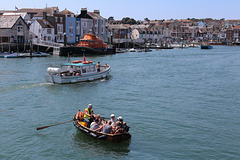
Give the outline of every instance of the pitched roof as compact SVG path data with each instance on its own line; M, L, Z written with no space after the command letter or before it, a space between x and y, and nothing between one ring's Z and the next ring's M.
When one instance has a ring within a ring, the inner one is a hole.
M54 26L50 24L52 23L49 22L45 19L37 19L37 21L42 27L43 28L54 28Z
M48 7L44 8L44 9L39 11L35 16L36 17L43 17L43 12L46 12L47 14L47 16L52 16L56 13L59 13L58 7Z
M8 13L3 13L3 15L13 15L22 16L20 17L25 18L27 14L27 12L14 12L16 13L12 12L6 12Z
M40 9L26 8L21 8L23 9L18 10L22 12L33 13L38 13L38 12L43 10L44 9Z
M108 28L111 29L128 29L128 28L121 24L111 25L112 24L108 25Z
M0 28L12 28L16 22L21 16L17 15L1 15L0 18Z
M103 17L96 13L92 12L88 12L86 13L94 19L103 19Z
M60 12L61 14L70 15L74 14L74 13L70 11L65 8L66 9Z

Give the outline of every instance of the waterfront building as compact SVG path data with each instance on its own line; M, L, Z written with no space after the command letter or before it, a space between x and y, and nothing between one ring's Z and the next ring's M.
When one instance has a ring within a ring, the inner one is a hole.
M236 19L234 20L228 20L224 21L224 27L226 28L240 25L240 19Z
M240 24L239 26L229 27L226 32L226 36L227 42L234 42L232 43L238 42L239 44L240 40Z
M34 20L32 24L30 26L30 36L32 37L33 41L38 42L40 41L38 40L45 41L54 42L55 35L54 34L54 27L48 20L44 19L37 19L35 20Z
M54 27L54 32L55 36L54 41L56 42L63 43L64 41L65 23L65 15L60 13L58 7L47 7L37 13L32 19L34 20L37 19L45 19L49 21Z
M81 14L76 17L81 19L81 24L80 29L81 27L81 32L80 34L82 39L84 36L84 34L89 33L93 33L93 18L87 14L87 8L82 8L81 10Z
M66 9L62 11L59 13L65 15L65 24L66 30L65 28L66 40L67 40L66 43L70 44L74 44L76 41L76 19L74 13Z
M76 43L78 43L80 41L81 37L81 18L76 18L76 30L75 28L76 32L76 37L75 40L76 38Z
M93 21L93 33L101 39L106 42L107 41L106 32L105 27L106 29L106 22L107 20L100 15L100 11L98 10L94 10L94 12L88 12L88 16L89 15L92 17Z
M130 26L125 25L121 24L120 25L118 24L115 25L109 24L108 23L107 28L110 33L112 39L112 43L117 45L120 46L120 44L131 42L133 42L130 38L131 31Z
M100 11L98 10L94 10L94 12L88 12L86 7L81 9L81 14L77 16L78 22L79 20L81 25L80 28L81 32L80 35L82 39L84 35L84 34L88 33L92 33L97 36L102 40L105 42L106 42L108 38L107 39L106 26L106 22L107 20L100 15Z
M0 18L0 37L1 43L7 42L8 43L25 43L29 38L29 28L28 26L22 17L18 15L1 15Z

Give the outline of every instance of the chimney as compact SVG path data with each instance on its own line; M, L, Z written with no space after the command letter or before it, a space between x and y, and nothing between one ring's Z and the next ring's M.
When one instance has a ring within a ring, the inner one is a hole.
M94 10L94 13L100 15L100 11L98 10Z
M86 15L87 13L87 8L81 8L81 13L82 15Z
M47 19L47 13L45 12L43 12L43 19Z

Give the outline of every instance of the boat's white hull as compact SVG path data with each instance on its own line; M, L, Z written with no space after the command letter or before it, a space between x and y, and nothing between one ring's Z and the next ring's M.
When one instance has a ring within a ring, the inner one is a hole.
M55 74L57 75L46 75L45 78L47 82L52 83L62 84L67 83L74 83L87 81L91 81L99 79L108 77L110 72L110 66L109 68L100 72L89 74L77 76L76 75L72 76L62 76Z

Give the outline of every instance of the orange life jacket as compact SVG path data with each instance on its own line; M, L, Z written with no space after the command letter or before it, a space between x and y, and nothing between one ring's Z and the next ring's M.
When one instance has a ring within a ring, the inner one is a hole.
M81 111L79 111L76 115L76 117L75 118L81 121L82 121L84 117L84 113Z

